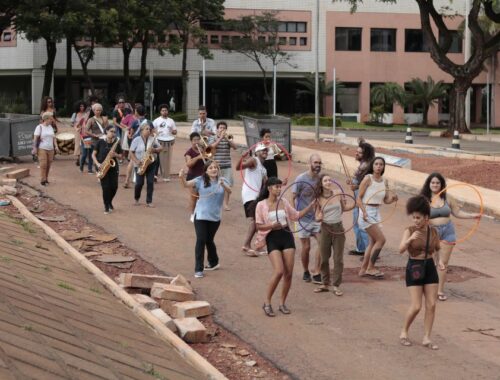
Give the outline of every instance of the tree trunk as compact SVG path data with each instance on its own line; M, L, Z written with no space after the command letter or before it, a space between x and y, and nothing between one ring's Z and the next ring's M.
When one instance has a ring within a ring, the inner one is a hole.
M465 115L465 103L467 90L470 86L469 82L459 78L456 78L454 82L453 88L451 92L450 101L450 119L447 134L448 136L452 136L454 131L457 130L461 133L470 133L470 131L466 124Z
M264 96L265 100L267 103L267 108L268 114L272 115L273 109L272 99L269 93L269 90L267 82L267 76L265 70L262 70L263 76L263 80Z
M44 82L42 92L42 97L49 96L51 88L55 57L56 57L57 49L56 43L53 41L46 40L47 61L46 62L45 67Z
M423 104L423 118L422 122L423 126L428 126L428 119L429 105L427 104Z
M139 80L135 87L135 91L134 91L136 100L141 97L141 93L143 97L144 91L144 85L146 76L147 66L146 68L147 62L147 57L149 45L149 40L148 42L149 35L149 31L145 31L141 43L142 47L141 50L141 63ZM144 103L146 100L144 98Z
M73 109L72 85L72 43L71 38L66 38L66 68L65 91L65 108L68 115L72 113Z
M95 87L91 78L88 71L88 65L90 61L90 59L84 58L82 55L81 51L75 43L74 46L75 50L77 53L77 55L81 64L81 65L85 80L90 89L92 95L96 94L95 93Z
M189 38L184 35L182 36L183 40L182 65L182 69L181 73L182 79L182 111L183 113L187 113L187 106L188 92L187 88L188 86L187 57L187 51Z
M122 42L123 62L123 72L125 88L125 92L127 97L127 99L131 100L135 102L137 100L135 99L131 99L131 95L130 70L130 63L129 65L131 51L132 49L128 46L128 42Z

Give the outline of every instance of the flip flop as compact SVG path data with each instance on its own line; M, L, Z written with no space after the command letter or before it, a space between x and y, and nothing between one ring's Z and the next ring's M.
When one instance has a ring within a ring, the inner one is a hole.
M427 342L429 343L422 344L423 346L432 350L437 350L440 348L437 345L431 342Z
M251 257L256 257L258 256L255 250L254 250L250 248L242 247L242 250L245 255Z
M400 344L407 347L411 346L412 344L408 337L400 337Z
M376 272L374 273L366 273L366 275L372 278L375 278L380 279L384 277L384 273L380 272Z
M333 293L337 296L342 296L343 294L343 292L337 287L333 287Z
M448 299L446 295L442 293L440 294L438 294L438 299L441 301L446 301Z
M323 286L318 287L313 290L315 294L316 293L327 292L329 291L328 287L327 287L323 285Z

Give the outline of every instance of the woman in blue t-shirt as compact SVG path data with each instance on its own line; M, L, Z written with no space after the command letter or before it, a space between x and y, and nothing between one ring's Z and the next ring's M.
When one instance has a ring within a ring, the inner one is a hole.
M184 187L196 190L198 198L194 212L194 223L196 235L195 258L195 278L202 278L204 275L204 270L214 270L219 268L219 259L217 254L217 250L214 240L215 235L220 225L222 207L225 193L231 193L231 189L226 179L220 176L220 169L216 161L209 160L205 163L202 175L186 182L184 169L181 169L179 176ZM207 250L208 265L204 267L204 256L205 246Z

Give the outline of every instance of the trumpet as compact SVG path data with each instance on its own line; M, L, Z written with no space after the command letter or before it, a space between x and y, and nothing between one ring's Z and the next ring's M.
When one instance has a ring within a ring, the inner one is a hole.
M210 159L214 156L215 152L215 149L211 148L208 142L208 137L204 136L201 137L201 141L203 148L203 152L204 158L209 159Z
M234 138L235 137L231 134L224 133L223 137L227 139L228 141L232 141Z

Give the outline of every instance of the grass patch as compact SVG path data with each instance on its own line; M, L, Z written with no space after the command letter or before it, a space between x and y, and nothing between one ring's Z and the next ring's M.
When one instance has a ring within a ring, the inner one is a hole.
M62 288L67 290L76 291L76 289L69 284L66 283L62 281L57 284L57 285Z
M23 325L22 328L27 331L33 331L33 327L30 325Z
M162 380L166 380L166 378L158 372L155 369L153 364L147 364L145 369L145 373L146 373L153 376L154 378Z
M97 294L101 294L102 293L100 289L101 288L95 287L91 287L90 290L91 291Z
M31 234L34 234L36 231L31 225L28 221L22 220L15 220L15 223L19 225L27 232Z
M6 256L0 256L0 261L7 263L11 261L11 258Z
M10 242L17 246L22 246L24 244L23 241L13 238L9 240L11 241Z

